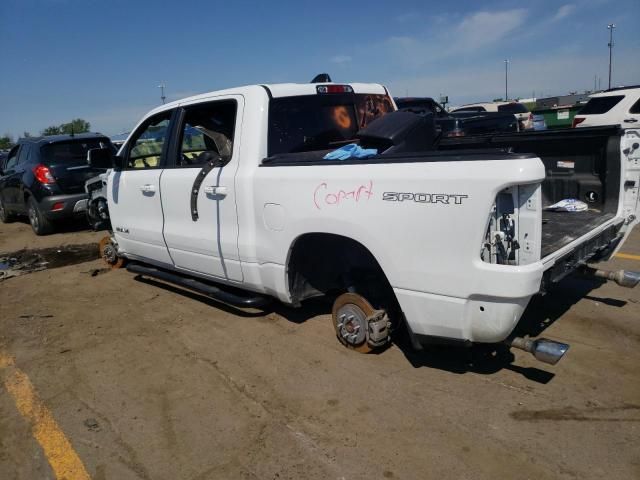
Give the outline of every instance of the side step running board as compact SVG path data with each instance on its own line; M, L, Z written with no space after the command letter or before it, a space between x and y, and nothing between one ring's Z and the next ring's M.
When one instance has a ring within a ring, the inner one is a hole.
M159 279L197 292L206 295L222 302L228 304L238 307L253 308L261 308L267 305L271 302L270 298L261 295L245 296L230 292L196 279L187 277L152 267L145 266L135 263L129 263L126 268L130 272Z

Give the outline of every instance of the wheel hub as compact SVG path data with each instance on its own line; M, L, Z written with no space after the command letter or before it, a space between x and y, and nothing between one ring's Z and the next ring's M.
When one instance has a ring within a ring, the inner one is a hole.
M336 313L337 317L336 332L346 343L352 346L356 346L362 344L366 339L367 317L360 307L353 304L346 304L339 308Z
M345 293L337 298L332 309L332 316L335 331L340 343L361 353L367 353L378 347L385 345L390 340L389 329L390 324L385 310L375 310L364 297L354 293Z
M117 248L109 236L103 238L100 242L99 247L100 254L103 260L112 268L120 268L124 263L124 259L125 258L118 256Z

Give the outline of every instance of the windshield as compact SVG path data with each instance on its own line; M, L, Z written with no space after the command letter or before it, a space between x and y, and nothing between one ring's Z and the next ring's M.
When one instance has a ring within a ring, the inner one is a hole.
M54 143L45 145L41 147L41 156L44 163L51 164L76 163L82 162L86 162L88 149L109 148L116 152L108 138L92 138L90 139L80 139Z
M388 96L384 95L352 94L318 94L314 95L279 98L271 100L269 114L268 155L272 156L278 154L333 149L354 141L358 131L368 125L372 120L393 110L393 106Z
M498 111L500 112L517 113L528 113L529 111L525 105L521 103L511 103L507 104L501 105L498 106Z

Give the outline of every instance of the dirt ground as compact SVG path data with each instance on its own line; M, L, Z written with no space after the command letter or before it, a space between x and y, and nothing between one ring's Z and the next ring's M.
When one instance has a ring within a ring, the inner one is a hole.
M526 322L546 337L570 343L572 348L556 367L538 363L525 352L514 352L514 358L485 360L473 352L449 347L414 353L401 343L380 354L362 355L343 349L333 336L328 303L316 300L295 311L276 304L272 312L241 311L161 283L139 278L125 270L105 271L100 259L36 272L0 281L0 348L28 378L93 479L443 479L640 479L640 287L632 290L584 279L568 279L554 292L534 300L526 312ZM56 478L41 443L1 381L7 370L0 369L0 479L45 479ZM26 223L0 225L0 252L95 243L105 234L70 229L48 237L35 237ZM640 256L640 231L636 230L622 252ZM608 267L640 270L640 260L616 258Z

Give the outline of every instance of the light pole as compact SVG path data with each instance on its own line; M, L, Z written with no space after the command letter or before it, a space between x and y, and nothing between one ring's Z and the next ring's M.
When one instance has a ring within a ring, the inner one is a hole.
M609 90L611 88L612 70L612 49L614 45L613 40L613 31L616 27L616 25L612 23L613 24L608 24L607 28L609 29L610 33L610 40L608 44L609 50L609 73L608 86Z
M508 101L508 68L509 60L507 59L504 60L505 68L505 101Z
M164 83L162 83L157 87L161 89L161 96L162 104L164 104L166 98L164 92L165 87Z

